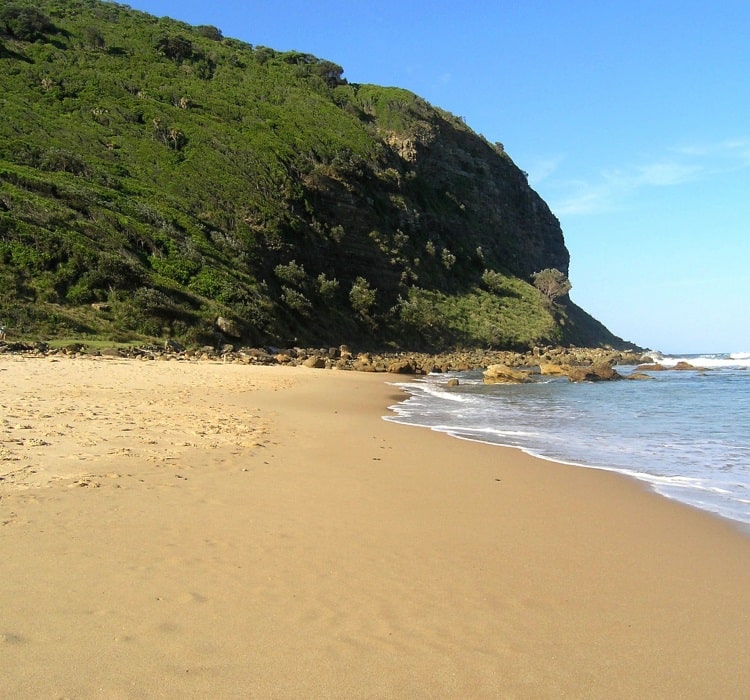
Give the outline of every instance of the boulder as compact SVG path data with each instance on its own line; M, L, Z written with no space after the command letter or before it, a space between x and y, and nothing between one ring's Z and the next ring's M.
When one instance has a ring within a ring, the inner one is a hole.
M173 352L177 353L184 352L185 348L182 344L177 341L173 339L166 339L164 343L164 352Z
M598 361L590 366L573 367L568 371L567 375L570 381L576 382L589 381L609 381L621 379L622 377L612 366L609 361Z
M361 358L359 358L353 362L353 367L356 371L369 372L375 372L377 367L370 362L366 361Z
M302 364L306 367L312 368L321 369L326 367L326 361L324 357L318 356L311 356L304 360Z
M699 366L695 366L687 362L683 361L679 361L673 368L675 370L690 370L702 372L708 371L708 368Z
M220 316L215 321L216 328L225 335L234 338L241 338L242 334L237 323L231 319Z
M387 370L389 373L404 374L415 374L417 370L413 360L406 358L401 358L392 362L387 366Z
M495 364L490 366L483 372L484 384L505 383L514 384L527 383L531 381L529 373L524 371L515 369L503 364Z

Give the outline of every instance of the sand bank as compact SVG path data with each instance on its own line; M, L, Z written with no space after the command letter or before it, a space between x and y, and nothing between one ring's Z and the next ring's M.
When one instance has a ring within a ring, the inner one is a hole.
M61 361L2 357L0 372L0 698L746 698L750 693L750 538L730 524L659 497L617 474L567 467L531 458L517 451L467 442L379 419L400 395L384 375L202 363L74 359Z

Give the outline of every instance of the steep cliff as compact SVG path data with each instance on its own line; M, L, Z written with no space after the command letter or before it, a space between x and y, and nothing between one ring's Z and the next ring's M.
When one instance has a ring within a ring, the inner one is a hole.
M341 67L308 54L276 51L225 38L217 27L195 27L94 0L16 0L0 8L0 251L0 316L17 334L105 334L121 337L173 337L192 342L214 342L221 334L251 343L316 343L355 342L396 347L521 346L586 338L593 344L622 342L565 300L551 304L530 284L534 273L550 267L567 274L569 258L559 223L500 145L490 144L455 117L404 90L346 83Z

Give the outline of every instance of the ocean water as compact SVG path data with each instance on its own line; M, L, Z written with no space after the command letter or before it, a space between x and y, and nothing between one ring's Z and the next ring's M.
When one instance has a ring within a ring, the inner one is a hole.
M704 369L651 372L652 380L587 383L571 383L567 379L543 377L529 385L483 385L481 371L430 375L417 381L400 384L409 397L393 407L387 420L426 427L461 438L521 448L531 454L559 462L620 472L650 484L658 493L750 526L750 353L673 356L648 353L667 367L683 361ZM634 367L617 367L620 374L628 375ZM446 386L452 376L460 380L457 387Z

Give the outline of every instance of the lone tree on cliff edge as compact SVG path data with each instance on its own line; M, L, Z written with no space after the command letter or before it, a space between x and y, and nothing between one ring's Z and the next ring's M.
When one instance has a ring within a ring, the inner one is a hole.
M554 268L549 268L533 274L534 285L551 303L557 298L566 295L572 287L571 283L565 275L560 271Z

